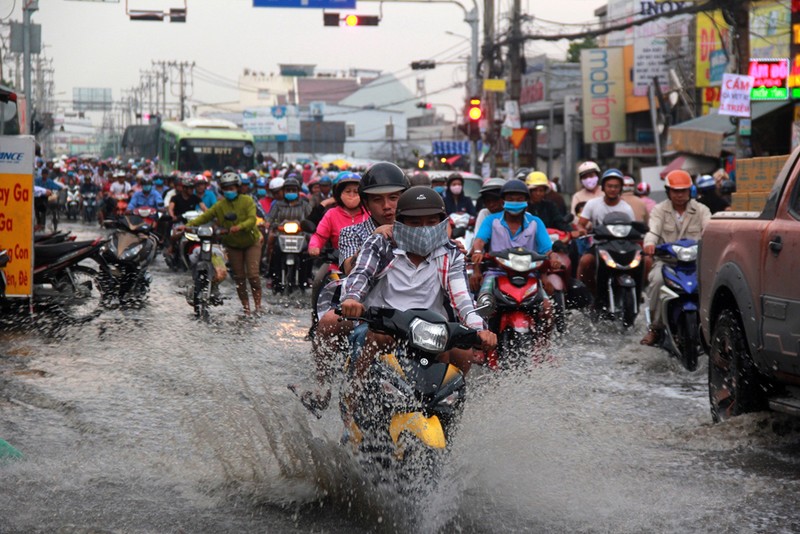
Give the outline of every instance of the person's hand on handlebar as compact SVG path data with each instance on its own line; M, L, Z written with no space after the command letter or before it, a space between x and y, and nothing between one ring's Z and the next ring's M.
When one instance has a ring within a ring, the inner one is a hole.
M645 254L651 256L655 253L655 245L653 244L645 244L643 248Z
M316 257L320 255L320 248L316 247L309 247L308 250L308 254L313 257Z
M359 317L363 315L365 311L364 305L357 301L353 299L345 299L341 304L341 313L342 317Z
M477 334L481 342L481 349L485 352L489 352L495 349L497 345L497 335L489 330L479 330Z

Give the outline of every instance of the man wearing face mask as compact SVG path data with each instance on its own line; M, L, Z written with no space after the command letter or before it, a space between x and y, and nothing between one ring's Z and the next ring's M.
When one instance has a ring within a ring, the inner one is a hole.
M598 186L600 175L600 168L594 161L587 161L579 165L578 170L578 175L582 188L572 196L571 207L571 212L577 216L576 209L576 205L603 196L602 190Z
M380 307L404 310L419 308L436 311L446 317L453 313L462 324L477 331L484 351L492 350L496 345L496 336L488 330L482 318L474 312L474 302L468 289L464 273L465 258L454 244L450 242L447 231L448 222L443 200L433 189L422 186L414 186L401 195L397 208L397 221L393 224L392 241L381 234L373 235L365 242L354 267L343 286L342 315L346 317L360 317L368 307ZM379 351L389 350L397 343L392 337L369 330L364 348L356 361L352 389L346 400L351 410L372 362ZM440 360L449 362L467 372L474 358L470 350L454 349L440 356Z
M132 213L137 207L149 207L158 209L164 206L163 198L159 192L153 189L152 180L148 177L143 177L141 183L141 191L134 193L127 207L127 212Z
M463 194L463 187L464 181L462 175L455 173L448 177L447 184L447 190L444 195L445 208L448 215L455 213L468 213L473 217L475 214L475 206L470 198Z
M307 199L300 197L300 181L293 175L284 180L282 190L284 199L273 202L271 209L267 216L267 222L270 227L267 249L270 260L270 273L273 293L282 290L279 280L283 262L283 255L278 246L276 246L279 225L286 221L303 221L309 218L312 208ZM307 278L311 270L305 261L302 266L303 281Z

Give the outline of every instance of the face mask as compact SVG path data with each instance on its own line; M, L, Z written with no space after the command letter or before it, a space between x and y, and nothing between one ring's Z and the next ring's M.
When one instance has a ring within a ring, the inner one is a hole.
M445 192L445 187L443 186L435 186L437 187L433 187L433 188L437 193L442 194Z
M223 194L226 199L230 201L231 201L235 200L238 196L238 192L236 191L224 191Z
M154 185L159 186L163 185L165 183L161 180L155 180L154 183Z
M526 210L527 206L528 206L527 202L523 201L518 201L514 202L510 201L504 201L504 211L508 212L512 214L517 214L521 213Z
M454 185L450 187L450 191L454 194L456 195L460 195L462 193L463 187L464 186L458 185Z
M440 246L448 242L447 228L450 221L446 219L436 226L429 226L415 227L407 226L398 221L395 222L393 228L393 237L397 247L407 252L417 254L421 256L427 256Z
M151 191L152 187L151 185L145 185L143 186L142 187L142 191L147 193Z
M259 197L263 197L266 196L268 190L260 188L256 190L256 192Z
M582 185L587 189L590 190L594 189L597 186L599 178L595 177L589 177L591 178L586 178L581 180Z
M287 201L291 202L297 200L299 195L298 193L285 193L284 197Z

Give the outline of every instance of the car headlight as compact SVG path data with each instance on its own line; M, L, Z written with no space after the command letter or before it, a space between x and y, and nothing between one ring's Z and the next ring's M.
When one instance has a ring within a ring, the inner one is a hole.
M128 249L124 251L121 257L124 260L135 256L141 251L143 247L143 243L139 243L133 247Z
M693 245L688 247L674 246L673 245L673 249L679 261L684 262L691 262L696 261L697 257L698 249L698 245Z
M628 236L631 230L631 225L625 224L620 225L616 224L614 225L609 225L606 227L612 236L619 238L623 238Z
M214 232L214 231L213 227L207 226L202 226L197 229L197 235L201 237L209 237L213 236Z
M298 223L294 222L289 222L284 225L284 232L288 234L295 234L299 232L300 228Z
M599 253L600 257L609 268L615 269L617 266L616 262L613 259L608 251L604 250L600 250Z
M435 353L444 352L448 338L448 334L446 326L442 324L431 323L417 318L410 323L412 345L428 352Z

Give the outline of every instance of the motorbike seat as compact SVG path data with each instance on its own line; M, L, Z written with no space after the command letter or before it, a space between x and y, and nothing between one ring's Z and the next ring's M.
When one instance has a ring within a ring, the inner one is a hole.
M34 244L34 266L36 267L54 262L61 257L82 249L94 245L94 240L78 241L73 242L69 241L55 244Z

